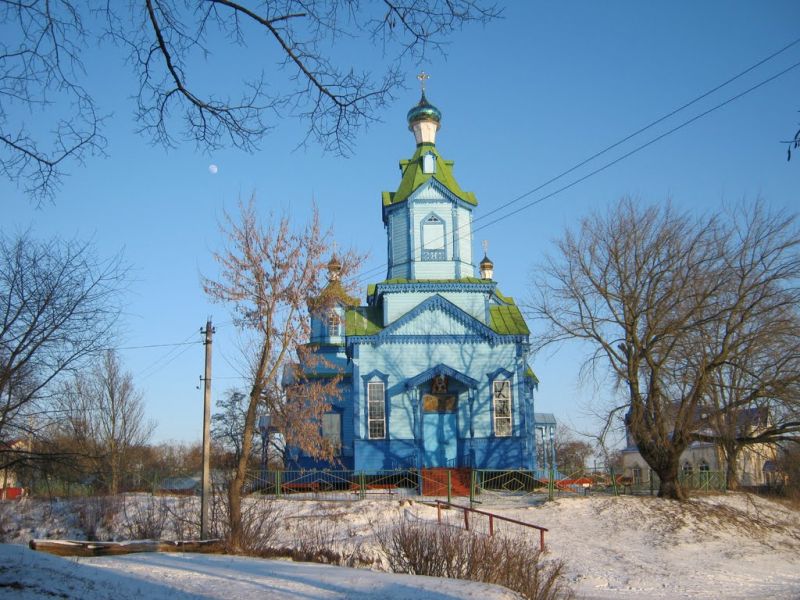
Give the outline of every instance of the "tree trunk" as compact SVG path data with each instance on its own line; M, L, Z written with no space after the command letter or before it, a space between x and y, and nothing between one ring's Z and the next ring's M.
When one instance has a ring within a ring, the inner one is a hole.
M229 521L229 534L228 538L229 550L234 552L241 549L243 540L243 532L241 510L241 493L243 485L243 477L241 477L238 467L236 474L228 489L229 511L228 515Z
M110 474L109 491L110 495L117 495L119 486L118 478L119 476L117 462L117 450L116 441L112 434L112 439L109 446L109 460Z
M252 447L252 440L255 426L257 407L263 393L263 386L256 383L251 390L248 407L245 418L242 442L242 452L237 464L235 476L230 486L228 495L229 499L229 544L233 551L240 551L245 548L247 542L244 538L244 531L241 506L242 495L248 468L250 464L249 459ZM257 381L263 380L267 365L266 358L269 352L263 351L257 376Z
M685 492L679 481L679 462L677 461L668 461L659 468L653 467L660 480L658 493L658 497L683 501L687 499Z
M731 447L727 447L722 450L726 461L726 489L730 491L737 490L739 489L739 481L737 469L738 453L738 449L735 444Z
M658 497L682 501L687 499L685 492L679 481L680 458L685 446L677 443L673 440L655 439L647 436L647 431L636 427L630 427L640 453L642 457L659 477L659 484Z

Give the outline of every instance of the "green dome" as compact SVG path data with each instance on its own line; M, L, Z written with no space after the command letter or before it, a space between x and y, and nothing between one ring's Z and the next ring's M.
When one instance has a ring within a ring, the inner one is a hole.
M419 103L410 110L407 115L407 119L410 124L416 121L424 119L429 119L437 122L437 123L441 121L441 111L433 105L429 103L423 92Z

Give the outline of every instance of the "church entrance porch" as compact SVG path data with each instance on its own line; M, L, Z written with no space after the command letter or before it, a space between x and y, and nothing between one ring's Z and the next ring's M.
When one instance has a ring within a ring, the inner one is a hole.
M472 396L479 385L477 381L444 364L439 364L424 371L406 381L406 387L411 393L413 399L416 395L415 410L414 439L418 468L424 469L453 468L470 464L464 453L465 431L469 431L471 412Z
M423 413L423 464L424 468L443 467L451 467L456 465L458 450L457 427L457 415L455 411L450 413Z
M430 381L430 391L422 394L422 467L427 468L457 467L458 453L458 392L454 389L449 389L448 378L444 375L436 375Z

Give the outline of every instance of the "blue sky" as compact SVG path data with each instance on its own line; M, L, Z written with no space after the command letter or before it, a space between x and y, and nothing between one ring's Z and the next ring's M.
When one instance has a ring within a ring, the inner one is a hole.
M509 2L502 19L485 27L468 27L450 39L447 57L431 56L425 63L404 65L409 88L356 141L351 158L326 155L315 145L295 149L305 133L301 122L283 121L254 155L232 150L203 154L188 144L166 152L135 133L132 81L117 54L92 47L86 52L87 85L113 115L108 126L108 158L89 158L84 168L74 168L52 204L34 208L15 185L0 180L3 232L31 228L36 235L92 238L103 256L122 251L133 268L119 348L198 340L208 314L218 323L214 349L214 397L239 383L234 366L240 357L225 308L207 303L200 287L200 276L217 273L210 255L223 244L217 225L224 210L255 193L261 211L287 210L300 221L308 215L313 198L342 246L353 245L370 254L364 270L385 274L385 233L381 222L380 193L399 185L398 159L410 157L415 147L404 116L420 95L415 75L422 69L429 73L428 97L444 114L436 145L444 157L455 161L455 175L463 188L477 193L478 219L733 76L799 37L800 2L697 2ZM487 238L502 292L524 301L530 274L558 236L591 210L601 210L625 194L650 202L673 201L679 208L699 212L717 211L722 202L751 201L761 195L771 207L795 210L800 206L800 153L789 163L779 142L793 136L800 120L800 68L795 69L561 193L475 233L475 254ZM198 345L120 351L145 396L148 414L158 422L156 440L200 440L203 396L197 387L203 366L203 347ZM577 381L582 349L568 345L535 358L534 367L541 380L536 408L584 430L593 427L585 406L608 399L607 387ZM514 205L535 201L800 61L799 43L761 67L623 145ZM204 77L229 79L237 70L224 54L199 67ZM341 65L369 65L369 57L349 46L334 48L334 57ZM218 174L209 173L209 164L219 165Z

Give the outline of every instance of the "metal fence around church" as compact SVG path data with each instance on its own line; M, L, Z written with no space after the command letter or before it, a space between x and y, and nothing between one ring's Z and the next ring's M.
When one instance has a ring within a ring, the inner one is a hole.
M636 481L612 471L583 471L567 474L557 472L518 470L447 469L402 469L366 473L346 470L315 470L255 472L251 474L246 485L246 493L265 495L278 498L344 500L415 497L447 499L463 498L474 504L522 501L533 502L556 498L595 495L656 495L659 487L658 477L651 471L646 479ZM680 473L679 482L684 489L696 492L716 492L725 490L725 473L716 471L699 471L692 473Z
M244 491L248 495L290 499L314 499L344 501L368 499L399 499L408 497L468 501L472 504L487 504L519 501L525 503L537 502L558 497L574 497L584 495L656 495L660 484L654 472L646 472L639 478L627 477L609 470L584 470L573 473L521 470L449 469L422 469L406 468L374 472L362 472L346 470L288 470L252 471L247 478ZM200 473L154 473L146 477L121 481L120 492L141 492L163 495L193 496L200 493ZM94 488L93 482L69 483L50 478L24 486L28 495L43 497L50 496L66 497L104 495L104 490ZM721 491L725 489L725 473L716 471L681 472L680 483L685 489L700 492ZM229 479L223 472L215 471L212 478L214 487L219 490L226 488Z

